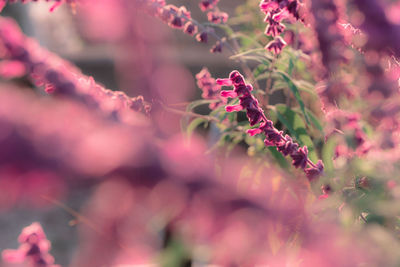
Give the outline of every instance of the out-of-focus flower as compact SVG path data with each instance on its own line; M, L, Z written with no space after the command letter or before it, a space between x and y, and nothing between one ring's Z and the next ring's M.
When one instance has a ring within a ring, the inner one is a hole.
M211 99L220 100L216 102L209 104L210 109L214 109L221 105L222 104L226 103L226 99L221 97L220 98L220 94L221 86L216 83L216 81L211 75L208 69L204 67L197 75L196 73L196 78L198 87L203 91L202 96L205 99Z
M2 253L2 257L5 262L14 263L21 263L25 262L29 264L29 266L36 267L61 267L54 264L54 259L49 253L51 245L49 240L47 240L46 236L40 224L36 222L28 226L23 229L18 239L20 246L17 250L4 250Z
M208 32L206 31L202 31L202 32L197 34L196 36L196 40L199 42L206 43L208 42Z
M212 12L208 12L207 15L208 20L213 23L220 24L226 23L228 19L228 14L224 12L216 11L210 11Z
M4 48L6 58L14 62L18 62L24 66L28 76L40 87L45 87L46 92L56 96L69 98L82 103L92 108L101 112L106 116L115 120L128 122L132 115L131 111L143 111L148 112L150 107L144 103L143 98L130 98L123 92L106 89L98 84L90 77L85 76L73 65L54 54L39 46L34 40L27 37L22 33L14 21L4 18L0 18L0 45Z
M216 6L219 1L220 0L201 0L199 4L199 6L202 11L206 11L212 9Z
M184 27L184 32L188 34L193 36L193 35L197 33L198 29L198 28L192 21L191 23L190 21L186 23Z
M219 41L217 41L215 45L210 49L210 52L215 53L220 53L222 52L223 42Z

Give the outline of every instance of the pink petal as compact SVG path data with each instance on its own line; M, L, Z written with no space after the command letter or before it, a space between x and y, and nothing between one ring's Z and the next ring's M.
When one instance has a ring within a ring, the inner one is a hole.
M2 11L6 4L6 1L0 1L0 13Z
M258 128L254 128L256 129L251 129L247 130L247 133L251 136L255 136L253 135L259 134L263 131L262 130Z
M240 105L235 105L233 106L226 106L226 108L225 108L227 112L240 111L244 108Z
M19 77L23 76L26 72L26 69L24 64L18 61L4 61L0 63L0 76L7 79Z
M232 86L232 81L229 79L218 79L216 80L217 84L218 84L222 86Z
M279 22L283 19L284 19L288 18L290 14L288 10L286 8L284 9L278 13L274 14L272 17L274 20Z
M229 98L227 97L232 98L236 98L238 96L237 93L236 93L233 91L221 91L221 95L220 93L221 97Z

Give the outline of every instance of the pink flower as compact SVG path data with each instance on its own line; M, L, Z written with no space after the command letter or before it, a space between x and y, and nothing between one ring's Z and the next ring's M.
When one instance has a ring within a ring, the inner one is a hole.
M198 29L198 27L190 21L188 21L184 26L184 27L183 31L188 34L193 36L193 35L197 33Z
M59 265L54 265L54 259L48 252L51 246L50 242L48 241L44 232L40 224L36 222L28 226L23 229L18 239L20 246L17 250L4 250L2 253L2 257L4 261L12 263L22 263L28 260L33 266L50 267L56 267Z
M214 8L219 1L220 0L201 0L199 6L200 8L203 12Z
M208 12L207 15L208 21L213 22L211 23L219 24L226 23L228 18L228 14L224 12L216 11L210 11L212 12Z
M208 33L206 31L202 31L204 32L199 33L196 35L196 39L198 42L207 43L208 41Z
M279 6L277 2L269 0L261 0L260 5L259 5L261 10L266 13L267 13L278 8L279 8Z
M221 41L217 41L216 43L210 50L211 53L218 53L216 52L220 53L222 52L222 48L223 44Z

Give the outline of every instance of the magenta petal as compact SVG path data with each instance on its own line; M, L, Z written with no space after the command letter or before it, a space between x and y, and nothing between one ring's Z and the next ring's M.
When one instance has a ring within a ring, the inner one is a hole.
M0 13L5 6L6 4L6 1L0 1Z
M232 98L236 98L238 96L236 92L232 91L221 91L220 96L221 94L221 98L222 97L228 98L226 97Z
M255 136L253 135L259 134L263 131L262 130L258 128L254 128L256 129L251 129L247 130L247 133L251 136Z
M278 13L274 14L272 17L275 21L279 22L283 19L284 19L288 18L290 14L288 10L287 9L286 7L285 9L284 9Z
M267 2L263 1L260 5L260 9L264 12L268 12L272 10L276 9L280 6L275 2L273 1L271 2Z
M233 106L226 106L226 108L225 108L227 112L240 111L244 108L240 105L235 105Z
M222 86L232 86L232 81L229 79L218 79L216 80L217 84L218 84Z

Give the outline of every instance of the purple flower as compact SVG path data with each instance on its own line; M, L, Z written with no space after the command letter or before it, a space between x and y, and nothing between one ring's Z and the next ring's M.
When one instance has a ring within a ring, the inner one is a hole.
M323 173L324 167L323 163L320 159L315 166L310 166L312 167L307 168L304 170L308 179L311 181L318 177L319 176Z
M218 53L216 52L221 53L222 51L222 42L218 41L216 43L210 50L211 53Z
M258 104L258 101L251 94L247 94L247 95L239 97L240 105L244 108L242 109L246 109L247 116L249 120L251 126L252 126L260 122L262 118L263 113Z
M219 24L226 23L228 19L228 14L224 12L216 11L210 11L212 12L208 12L207 15L208 21L213 22L211 23Z
M208 33L205 31L202 32L197 34L196 36L196 40L203 43L207 43L208 41Z
M276 36L275 39L268 43L265 47L265 49L270 50L268 51L273 51L274 54L279 54L283 48L283 47L287 45L287 44L280 36Z
M254 129L250 129L246 132L252 136L257 134L264 133L266 137L264 141L266 146L275 146L279 152L286 156L290 155L292 159L292 165L297 168L301 167L304 171L308 163L311 167L305 170L306 174L312 176L312 175L316 176L322 173L323 169L323 165L321 161L315 165L308 159L308 150L306 146L300 148L298 144L294 143L291 137L287 135L284 136L282 131L277 130L273 125L273 122L267 119L256 98L251 94L252 86L246 83L242 75L237 71L232 71L229 76L229 79L217 79L217 84L224 86L234 86L234 91L222 91L220 96L227 97L239 97L239 105L226 106L226 111L229 112L245 110L251 126L261 123L259 127Z
M219 1L220 0L201 0L199 6L200 8L203 12L207 10L213 9L215 6Z
M296 152L299 147L298 144L294 143L291 137L287 135L283 138L283 141L279 144L277 146L278 151L281 152L284 156L291 155L291 154Z
M193 35L197 33L198 29L198 27L190 21L188 21L184 26L184 32L188 34L193 36Z
M274 37L280 34L284 31L286 27L280 22L272 18L271 14L268 14L265 19L265 22L268 22L268 26L266 27L265 34L268 35L274 36Z
M292 153L291 154L291 158L293 159L292 163L296 168L300 167L303 169L307 166L308 154L308 150L306 146L302 147L304 148L300 148Z

